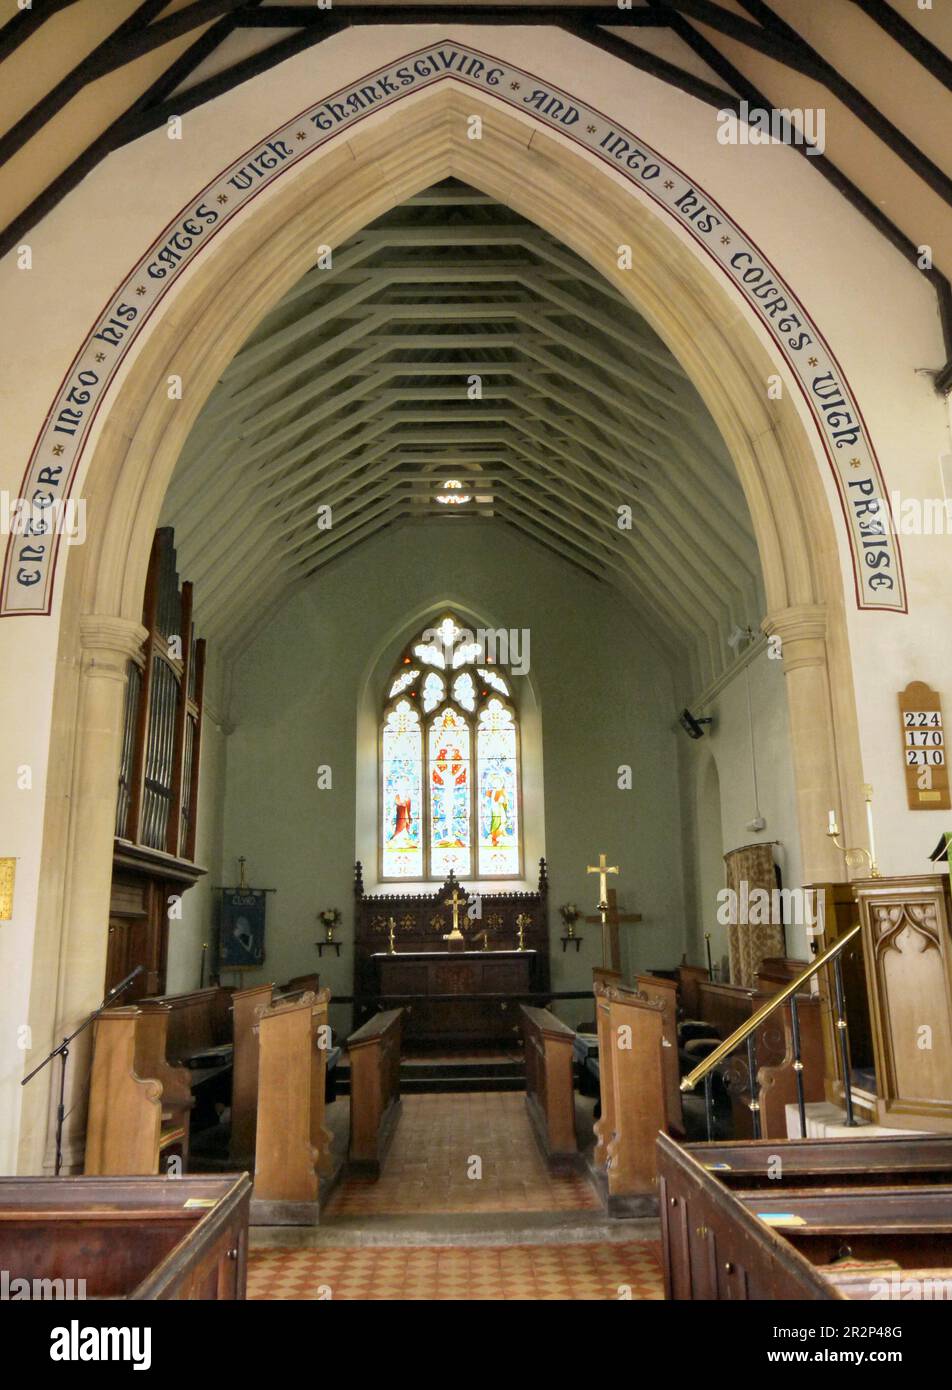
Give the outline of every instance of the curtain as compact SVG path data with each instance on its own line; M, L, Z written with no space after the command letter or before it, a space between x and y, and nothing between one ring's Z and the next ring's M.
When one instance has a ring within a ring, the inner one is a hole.
M724 856L727 886L733 893L728 931L730 982L752 988L760 963L765 957L784 954L782 924L770 922L771 913L764 906L773 902L772 892L777 886L771 843L759 843L732 850ZM749 908L747 915L755 920L736 920L744 917L743 906L746 902ZM766 890L766 901L762 893L755 890Z

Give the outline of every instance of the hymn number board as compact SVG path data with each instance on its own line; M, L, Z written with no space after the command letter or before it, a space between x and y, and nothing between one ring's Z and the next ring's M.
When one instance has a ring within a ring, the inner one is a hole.
M952 810L940 695L922 682L911 682L899 696L899 702L908 803L909 809Z

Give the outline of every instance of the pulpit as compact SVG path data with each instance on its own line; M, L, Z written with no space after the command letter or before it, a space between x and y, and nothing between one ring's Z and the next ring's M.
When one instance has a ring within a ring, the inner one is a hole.
M404 1039L424 1043L513 1042L520 1036L519 996L533 992L537 953L533 951L488 951L377 953L372 958L377 970L378 993L386 997L385 1006L404 1007ZM401 996L421 996L405 1002Z

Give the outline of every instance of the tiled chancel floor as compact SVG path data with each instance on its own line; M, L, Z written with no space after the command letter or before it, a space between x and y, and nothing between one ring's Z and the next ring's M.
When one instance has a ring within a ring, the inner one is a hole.
M599 1203L587 1179L581 1174L551 1175L537 1147L527 1116L524 1094L511 1092L470 1092L409 1095L402 1099L402 1114L379 1181L346 1177L330 1199L321 1220L328 1222L339 1216L429 1213L517 1212L598 1210Z
M646 1240L620 1243L560 1245L515 1245L500 1247L412 1247L252 1251L249 1268L248 1298L267 1300L503 1300L656 1300L664 1298L657 1244Z

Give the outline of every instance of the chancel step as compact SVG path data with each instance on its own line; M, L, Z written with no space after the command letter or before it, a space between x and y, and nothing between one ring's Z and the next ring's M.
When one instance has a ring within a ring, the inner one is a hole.
M521 1091L525 1089L525 1069L523 1061L517 1058L475 1059L465 1056L458 1058L442 1056L438 1059L402 1059L400 1069L400 1087L403 1094L472 1091ZM345 1057L337 1072L337 1089L340 1094L349 1093L350 1069Z

